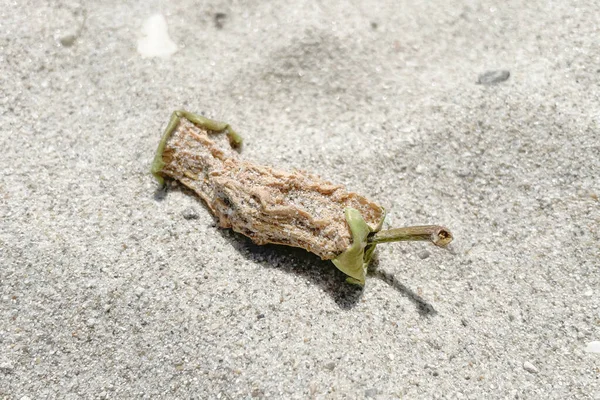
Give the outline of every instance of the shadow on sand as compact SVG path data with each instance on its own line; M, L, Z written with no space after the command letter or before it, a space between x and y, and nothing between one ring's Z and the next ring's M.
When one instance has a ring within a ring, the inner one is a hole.
M278 245L266 245L260 246L255 244L247 237L229 230L220 229L215 226L219 233L230 240L234 248L244 257L267 268L274 268L303 277L319 287L331 296L341 309L350 310L360 301L365 288L356 285L345 283L346 275L340 271L328 260L322 260L317 256L302 249ZM419 314L424 317L434 316L438 313L429 302L398 280L393 274L379 269L378 260L375 256L370 266L367 278L367 287L369 278L379 279L388 284L414 303Z
M266 245L260 246L255 244L247 237L229 230L220 229L215 225L215 232L229 239L234 249L246 258L267 268L276 268L302 277L317 285L324 291L329 294L340 308L346 310L352 309L361 299L364 290L361 286L345 283L346 275L339 271L329 260L322 260L317 256L302 249L278 245ZM375 254L370 266L367 281L368 287L368 279L376 278L385 282L414 303L418 312L422 316L433 316L437 313L431 304L401 282L397 280L395 276L378 268L378 260ZM181 190L188 194L195 196L193 192L185 188L179 187L158 188L154 195L154 200L163 201L171 190ZM203 202L198 198L198 202L208 212L210 212Z

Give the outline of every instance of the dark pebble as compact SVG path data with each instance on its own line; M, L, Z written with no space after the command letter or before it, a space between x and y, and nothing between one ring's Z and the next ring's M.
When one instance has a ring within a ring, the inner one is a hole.
M494 71L487 71L483 74L479 75L477 83L485 85L491 85L506 81L510 76L510 72L506 70L496 70Z
M61 37L59 40L62 46L67 47L71 47L75 42L77 38L78 37L74 34L72 32Z
M182 213L182 216L187 220L197 219L199 217L195 209L191 207L187 207Z
M217 12L214 16L214 20L215 26L217 29L221 29L224 27L224 23L227 18L227 14L221 12Z

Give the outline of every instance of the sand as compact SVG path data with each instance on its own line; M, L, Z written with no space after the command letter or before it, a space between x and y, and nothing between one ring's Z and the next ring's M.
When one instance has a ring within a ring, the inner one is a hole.
M2 4L0 23L0 328L0 399L78 398L267 398L271 399L440 398L600 399L600 95L600 28L597 1L518 1L500 2L422 1L243 2L145 1L50 2L29 0ZM388 209L387 227L421 224L446 224L456 237L450 252L421 243L380 244L377 261L363 291L347 284L332 264L297 248L255 245L239 234L218 228L207 208L193 194L175 187L162 192L148 170L171 111L182 108L230 123L245 138L244 158L281 169L303 168L379 202Z

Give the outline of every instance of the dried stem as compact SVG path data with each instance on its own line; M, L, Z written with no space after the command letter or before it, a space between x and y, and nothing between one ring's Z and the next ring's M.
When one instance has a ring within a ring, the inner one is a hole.
M453 239L451 232L447 228L436 225L429 225L425 226L413 226L380 231L373 234L368 238L368 244L374 244L399 241L429 241L440 247L444 247L450 243Z
M208 119L202 116L181 110L174 112L159 145L151 171L162 185L166 177L178 181L198 194L216 217L220 227L232 229L249 237L257 244L274 243L303 248L325 259L330 260L355 283L364 284L366 269L377 243L413 240L429 241L442 248L452 241L452 235L447 229L439 226L418 226L380 231L385 214L383 207L358 194L348 191L341 185L335 185L312 174L301 171L286 172L244 161L234 149L241 145L241 137L234 132L228 124Z

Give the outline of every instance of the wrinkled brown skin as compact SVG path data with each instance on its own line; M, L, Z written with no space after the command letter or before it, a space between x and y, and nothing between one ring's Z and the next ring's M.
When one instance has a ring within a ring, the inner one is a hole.
M191 123L186 118L181 118L171 133L163 139L164 146L157 156L152 172L159 178L166 177L180 182L201 197L217 219L220 227L232 229L251 238L257 244L273 243L303 248L327 260L333 259L349 248L352 243L352 235L343 211L349 207L358 210L371 230L379 230L384 216L383 208L360 195L346 191L343 186L330 183L315 175L302 171L283 172L270 167L257 165L243 160L228 141L227 136L206 130Z

